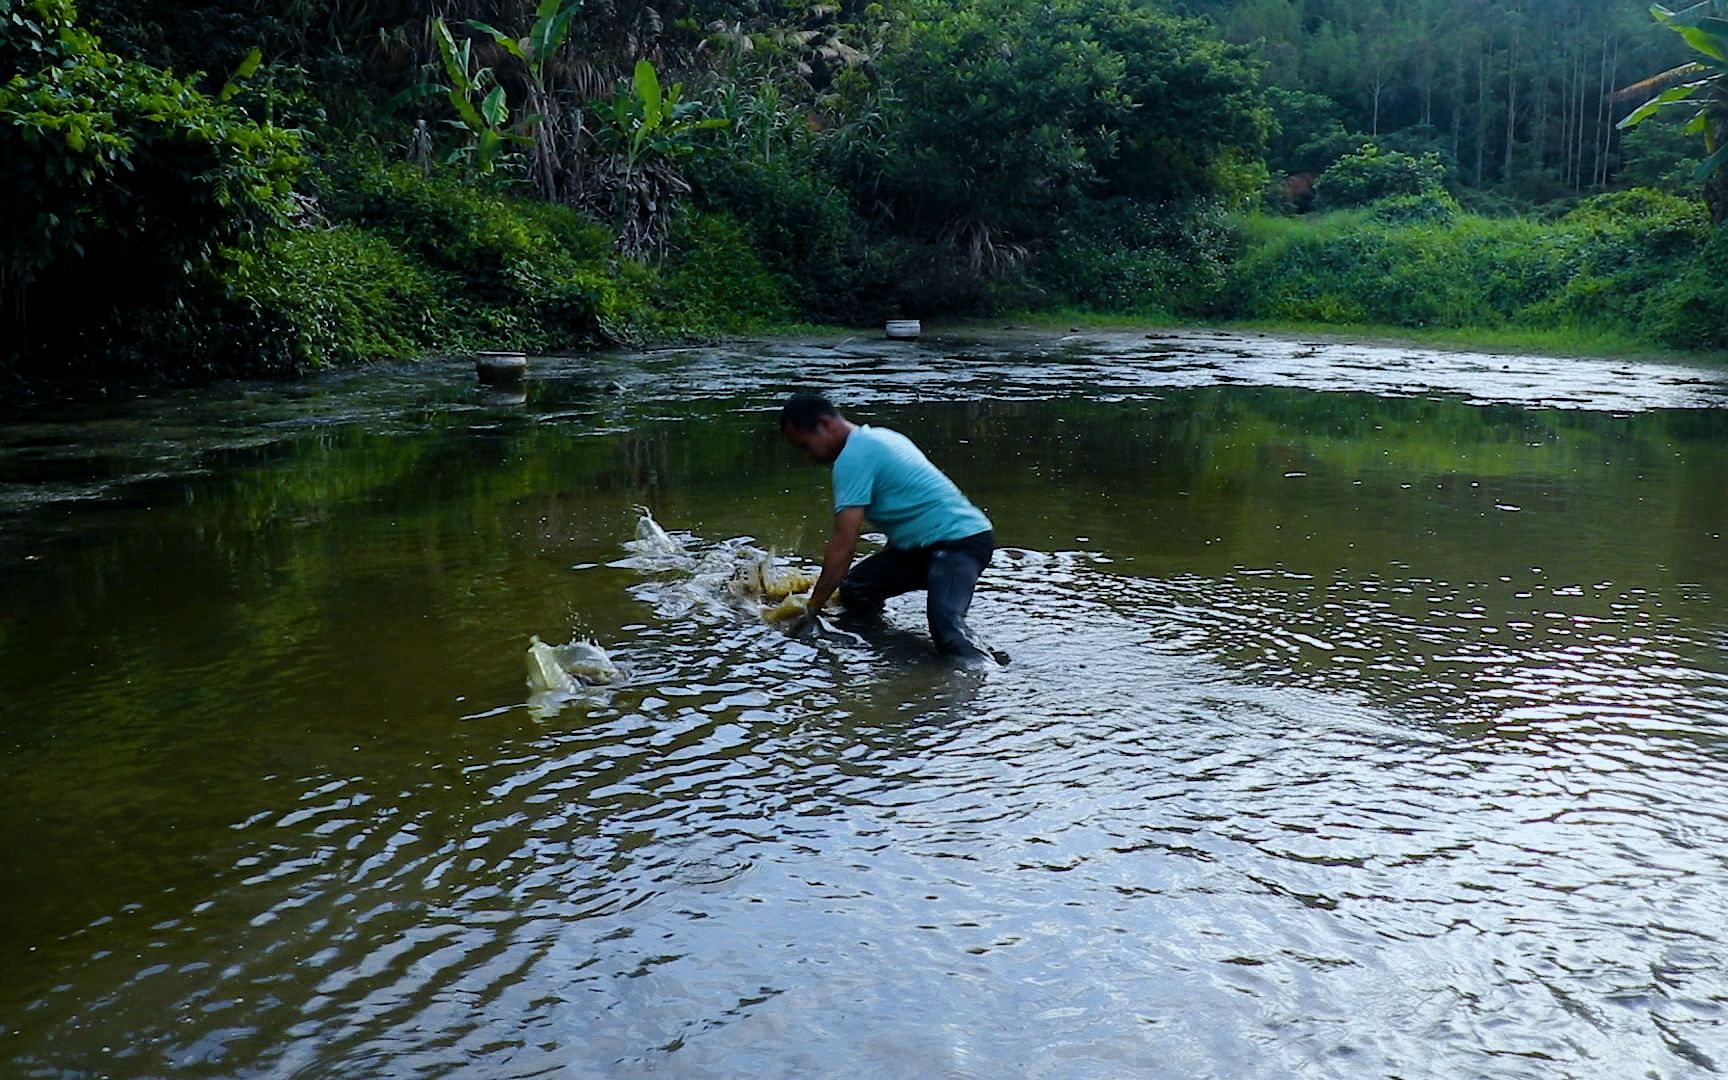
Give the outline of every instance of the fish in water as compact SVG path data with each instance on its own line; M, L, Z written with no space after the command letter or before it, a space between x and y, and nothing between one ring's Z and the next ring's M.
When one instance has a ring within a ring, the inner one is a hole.
M762 620L772 625L782 623L805 614L809 599L809 592L786 595L778 604L762 607L760 613Z
M741 597L766 601L780 601L792 594L809 591L816 583L816 576L779 565L772 554L747 548L739 552L739 563L728 586L733 594Z
M729 591L739 598L759 602L759 615L766 623L775 624L797 617L805 612L817 575L779 565L772 554L747 547L739 552L740 562L728 584Z
M640 507L635 538L623 545L637 557L631 563L641 568L686 570L692 577L686 588L694 596L710 600L728 597L752 606L764 621L776 625L803 613L818 575L785 564L769 552L735 540L692 555L679 540L667 534L646 507Z
M564 645L553 647L532 636L527 651L527 685L534 692L574 693L585 685L611 684L619 678L619 670L602 647L589 641L574 640Z

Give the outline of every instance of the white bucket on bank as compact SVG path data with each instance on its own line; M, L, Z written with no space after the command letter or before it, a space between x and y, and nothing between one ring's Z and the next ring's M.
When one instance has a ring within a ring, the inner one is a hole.
M916 339L921 334L921 324L919 320L888 320L885 326L886 338L902 340Z
M484 383L507 383L521 380L527 371L528 363L526 355L520 352L484 351L476 354L475 360L476 372L480 381Z

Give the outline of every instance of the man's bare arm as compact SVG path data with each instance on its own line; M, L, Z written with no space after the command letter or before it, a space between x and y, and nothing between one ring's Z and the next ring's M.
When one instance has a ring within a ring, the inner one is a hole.
M820 612L843 580L850 567L864 519L863 507L849 507L838 512L835 516L834 530L826 548L821 573L812 591L806 610L811 613Z

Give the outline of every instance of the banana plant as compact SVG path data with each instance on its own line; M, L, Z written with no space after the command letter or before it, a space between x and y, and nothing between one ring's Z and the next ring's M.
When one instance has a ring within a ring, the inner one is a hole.
M1631 128L1667 108L1687 104L1698 106L1684 130L1704 137L1706 154L1695 176L1705 184L1705 197L1718 224L1728 218L1728 0L1706 0L1677 12L1658 5L1650 9L1657 22L1679 34L1700 57L1612 94L1616 101L1654 90L1659 90L1618 124L1621 129Z
M572 20L582 9L584 0L541 0L536 9L535 20L526 36L517 39L482 21L468 20L471 27L489 35L508 53L526 65L535 83L544 88L547 63L562 45L568 34Z
M563 45L575 16L581 11L585 0L539 0L533 23L525 36L516 38L485 22L469 19L470 28L489 35L508 54L523 65L528 75L528 97L517 123L530 150L530 171L539 194L548 199L558 198L562 149L560 145L559 102L549 82L549 64Z
M473 138L473 160L482 173L491 173L504 149L510 144L532 144L533 140L508 130L509 110L505 91L488 67L476 68L472 54L472 41L466 38L458 45L443 18L433 19L434 33L449 85L427 89L444 91L459 118L451 124L466 129Z
M596 109L602 121L601 138L621 153L627 168L634 169L652 156L676 159L694 149L696 132L729 126L727 119L702 117L700 103L682 100L682 83L663 88L652 63L644 59L637 62L633 79L627 89Z
M672 202L690 189L677 170L675 161L696 149L696 136L703 131L729 126L727 119L702 117L699 103L683 100L681 83L662 87L653 64L644 58L637 63L632 81L610 100L595 103L597 143L609 153L601 174L603 201L609 205L621 245L628 251L641 252L654 247L665 237Z

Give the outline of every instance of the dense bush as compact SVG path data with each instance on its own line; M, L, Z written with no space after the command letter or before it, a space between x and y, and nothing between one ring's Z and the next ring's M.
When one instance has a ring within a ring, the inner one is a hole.
M445 323L444 306L448 300L437 279L381 237L351 225L324 230L288 232L258 250L238 253L230 281L237 316L251 315L260 340L232 342L233 346L278 351L277 365L294 370L413 356L431 347Z
M787 298L787 280L767 268L751 244L750 233L739 221L719 213L691 213L684 214L673 224L669 253L663 268L663 286L659 291L665 310L673 316L671 330L694 327L734 333L789 319L794 311Z
M1680 271L1659 277L1649 294L1649 303L1642 313L1641 328L1649 339L1680 348L1720 350L1728 349L1728 248L1728 229L1715 228L1696 256L1684 263Z
M176 380L251 374L291 374L329 366L485 348L559 349L670 337L707 337L789 317L782 279L761 264L740 224L720 214L689 214L681 220L663 263L649 263L619 255L609 231L567 208L486 191L447 179L423 177L417 170L349 162L320 186L341 192L323 208L334 224L277 231L225 250L180 282L171 300L134 305L118 315L80 321L74 353L106 361L105 373L148 373L170 360Z
M1458 201L1443 190L1431 189L1419 193L1387 196L1370 204L1368 210L1373 220L1387 224L1447 225L1455 221L1461 210Z
M1158 206L1123 199L1092 206L1074 217L1070 231L1033 261L1029 280L1036 290L1027 302L1129 312L1198 313L1215 309L1237 241L1236 231L1223 211L1214 204Z
M1709 223L1705 208L1698 200L1684 198L1649 188L1634 188L1626 191L1606 193L1582 201L1561 220L1566 224L1593 226L1599 228L1632 228L1645 235L1664 234L1691 245L1707 230Z
M327 366L410 357L433 350L448 327L449 296L439 282L381 238L349 225L338 228L280 232L256 247L236 250L183 284L174 303L150 305L129 311L124 323L103 324L95 338L105 343L110 365L89 372L93 376L148 372L177 381L250 375L292 375ZM173 358L172 368L162 367L162 358Z
M1395 150L1383 151L1373 143L1366 143L1357 152L1340 158L1321 174L1315 184L1315 194L1322 207L1332 209L1362 206L1391 196L1415 196L1443 189L1445 180L1445 168L1436 152L1417 156Z
M1348 133L1343 126L1339 104L1324 95L1272 86L1265 92L1272 121L1272 132L1268 141L1267 162L1275 175L1300 174L1318 174L1344 155L1360 149L1364 141L1362 136Z
M6 335L8 351L20 351L25 344L78 340L95 322L123 321L131 308L169 301L224 248L261 235L289 214L291 187L305 165L297 135L249 119L243 112L199 91L191 80L106 52L97 37L79 24L69 0L0 0L0 20L8 24L0 40L0 71L17 72L0 89L0 188L8 197L0 220L0 280L7 317L21 311L27 332ZM58 320L74 309L83 313L76 326Z
M1254 88L1255 68L1246 51L1217 40L1206 25L1127 0L917 0L894 48L882 61L882 75L893 91L884 104L891 144L878 185L898 230L947 243L985 273L1010 268L1094 191L1155 201L1220 193L1244 182L1240 153L1255 161L1268 123Z
M1728 348L1728 245L1721 231L1711 229L1701 204L1655 192L1633 191L1592 198L1557 223L1489 219L1461 213L1448 223L1385 219L1384 210L1418 205L1402 197L1366 211L1339 212L1311 222L1263 218L1249 224L1246 254L1230 268L1226 310L1240 318L1407 326L1571 328L1609 330L1662 345L1689 348Z
M496 347L544 348L640 337L642 319L653 315L647 294L654 274L647 267L618 253L611 231L568 207L492 191L445 176L427 178L405 165L385 167L375 163L344 165L337 186L343 194L330 205L334 214L383 236L451 284L459 323L491 337Z
M865 223L854 210L845 192L826 177L808 151L766 155L753 154L739 144L725 144L694 159L688 167L696 204L706 210L724 212L744 224L749 242L769 269L780 275L787 295L804 318L870 321L882 316L881 281L872 279Z

